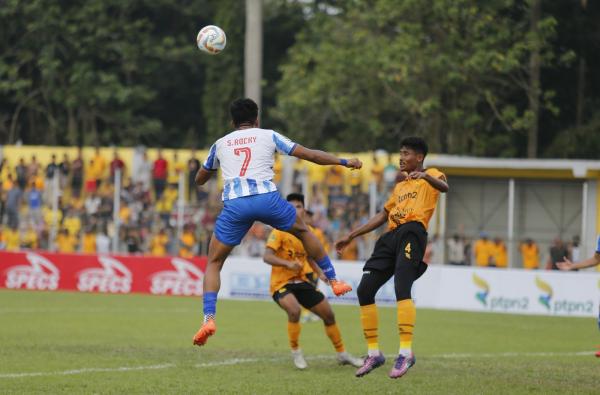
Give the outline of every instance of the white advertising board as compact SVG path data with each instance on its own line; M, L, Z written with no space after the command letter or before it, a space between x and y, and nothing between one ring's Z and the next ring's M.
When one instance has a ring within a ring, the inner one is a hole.
M418 307L459 310L548 315L593 317L598 315L600 296L600 274L591 272L561 272L441 266L432 265L413 287L413 297ZM270 299L269 288L270 267L260 259L235 257L227 260L221 275L222 282L219 297L227 299ZM334 264L339 278L349 282L356 291L362 275L362 263L337 261ZM396 301L393 278L381 288L377 295L377 303L381 305L394 305ZM358 304L355 290L339 298L333 296L329 288L321 284L321 288L332 303Z

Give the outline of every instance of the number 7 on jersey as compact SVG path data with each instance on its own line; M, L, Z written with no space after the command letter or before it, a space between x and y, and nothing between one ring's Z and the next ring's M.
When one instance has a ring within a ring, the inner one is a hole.
M241 156L239 155L244 154L244 159L240 172L239 176L244 176L247 170L249 163L251 159L251 149L248 147L243 147L239 148L235 148L233 153L237 156Z

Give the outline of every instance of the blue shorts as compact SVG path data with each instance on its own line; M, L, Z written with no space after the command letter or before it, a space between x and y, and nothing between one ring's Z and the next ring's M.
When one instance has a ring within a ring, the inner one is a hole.
M217 239L221 242L230 246L234 246L238 245L256 220L283 231L291 229L296 220L296 209L290 203L283 199L277 190L268 193L242 197L224 201L224 207L216 221L214 233Z

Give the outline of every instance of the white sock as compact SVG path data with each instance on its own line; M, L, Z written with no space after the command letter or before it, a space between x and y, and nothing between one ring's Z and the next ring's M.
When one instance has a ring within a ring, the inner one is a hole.
M368 349L368 356L372 356L375 357L380 355L380 353L379 349Z
M405 356L406 357L410 357L412 354L412 349L408 348L400 348L399 351L399 355Z

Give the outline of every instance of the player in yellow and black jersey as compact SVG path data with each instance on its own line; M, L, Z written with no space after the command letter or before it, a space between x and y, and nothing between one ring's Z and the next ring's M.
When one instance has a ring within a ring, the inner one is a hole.
M269 235L263 259L267 263L272 266L270 285L270 291L275 302L288 314L288 336L294 362L296 367L300 369L305 369L307 365L299 346L301 305L313 312L324 322L326 334L330 339L337 353L338 362L345 364L350 364L357 367L362 366L363 360L352 356L345 351L343 342L332 309L324 295L319 291L311 280L313 273L318 274L322 279L326 279L316 264L309 259L301 241L291 234L274 229ZM304 196L300 194L291 194L286 198L296 209L299 217L305 216L304 207Z
M361 312L361 322L368 347L368 356L363 365L355 374L359 377L384 364L385 358L379 350L378 339L378 319L375 296L378 291L393 275L397 302L397 313L400 342L399 355L389 375L392 378L402 377L415 362L412 346L412 339L415 322L416 310L411 295L412 283L425 272L427 265L422 261L427 243L427 229L429 221L437 204L440 192L447 192L449 188L444 174L433 168L425 169L423 163L428 151L427 143L419 137L410 137L403 140L400 145L400 168L405 178L396 185L383 210L363 225L356 229L336 243L336 249L340 252L356 237L372 231L387 222L389 230L377 240L373 253L364 266L362 279L357 291Z

